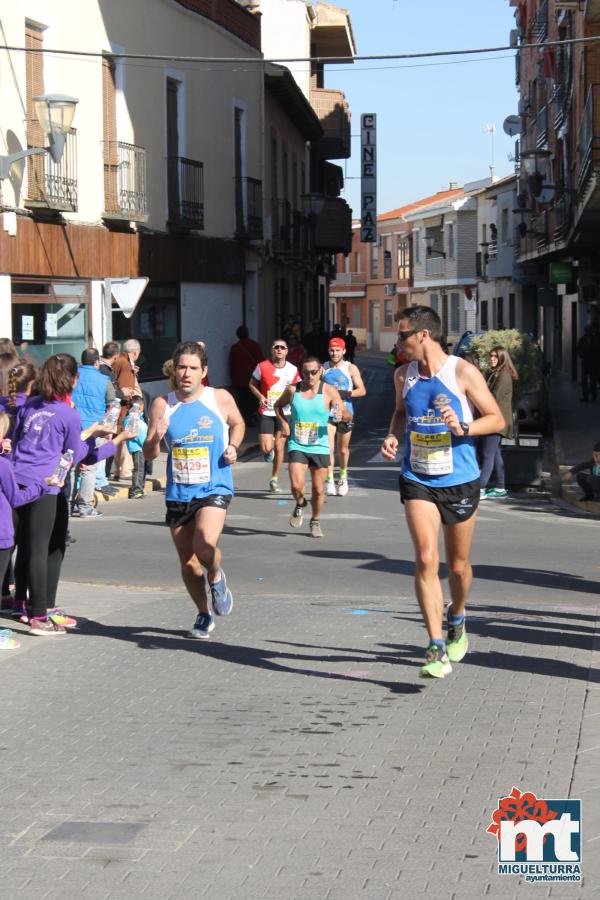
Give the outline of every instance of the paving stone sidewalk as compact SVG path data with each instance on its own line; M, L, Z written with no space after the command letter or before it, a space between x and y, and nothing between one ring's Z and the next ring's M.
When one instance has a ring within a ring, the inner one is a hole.
M529 890L537 897L598 897L599 866L593 852L600 839L600 698L597 672L590 672L598 607L587 594L576 609L554 601L541 612L508 597L500 612L483 590L469 623L471 651L449 678L431 683L417 679L424 635L413 597L348 597L284 595L237 594L233 616L219 620L209 643L184 638L193 617L181 593L64 584L63 601L82 615L80 631L48 642L25 636L21 650L1 656L0 755L3 807L0 835L0 881L3 897L29 900L215 898L219 900L403 900L407 898L521 898ZM585 825L583 885L531 886L496 874L496 843L486 830L497 801L515 785L551 797L583 796ZM560 647L543 635L561 633Z

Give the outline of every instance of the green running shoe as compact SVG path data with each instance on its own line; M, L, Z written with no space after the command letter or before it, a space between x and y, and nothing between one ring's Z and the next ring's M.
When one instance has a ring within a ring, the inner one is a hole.
M453 670L448 657L448 654L440 649L439 645L432 643L426 651L426 661L420 670L420 677L425 677L442 678Z
M467 653L468 647L468 640L465 625L465 620L458 625L448 622L448 633L446 645L449 660L453 663L461 661Z

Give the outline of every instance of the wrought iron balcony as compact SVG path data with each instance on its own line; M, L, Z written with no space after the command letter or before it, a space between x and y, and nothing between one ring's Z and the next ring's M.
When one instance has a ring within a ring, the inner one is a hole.
M445 272L446 259L442 257L435 257L427 257L425 261L425 274L428 276L436 276L443 275Z
M537 41L537 43L542 43L546 41L548 36L548 4L547 0L543 0L536 16L531 25L531 31L532 35Z
M262 187L262 181L247 177L235 177L235 232L237 239L245 241L262 240L263 234Z
M76 130L72 129L67 133L64 152L59 163L55 163L48 153L27 158L28 187L24 205L29 208L49 209L68 212L76 212L78 207L77 150ZM30 139L29 146L41 146L41 143L33 144ZM33 127L38 123L31 123Z
M311 88L310 95L310 102L320 121L324 134L315 144L318 153L321 159L344 159L350 157L350 111L343 92L338 90L332 90L321 88Z
M202 162L180 157L168 157L168 193L169 225L178 228L193 230L204 230L204 167Z
M539 111L536 121L536 130L535 135L537 148L542 148L547 145L548 137L548 107L546 106Z
M131 221L146 221L148 217L147 184L146 179L146 148L122 142L112 141L103 143L104 171L104 209L103 218Z

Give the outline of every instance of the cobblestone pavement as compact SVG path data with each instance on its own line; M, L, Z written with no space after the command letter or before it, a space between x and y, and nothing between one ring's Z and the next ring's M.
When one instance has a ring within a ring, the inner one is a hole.
M108 594L98 586L65 585L63 597L84 614L79 633L45 642L24 638L22 649L1 659L3 698L0 734L3 804L0 840L0 882L4 898L225 898L333 900L420 897L522 897L525 890L556 897L595 897L591 872L599 873L588 842L584 886L531 887L495 873L495 840L485 831L498 799L516 785L548 797L586 796L586 837L598 839L598 768L591 760L599 740L600 709L597 681L588 682L596 608L569 609L556 602L541 612L509 602L501 609L483 597L469 623L472 651L448 679L424 684L415 677L424 638L412 597L362 596L360 605L346 597L238 593L233 616L219 621L210 643L185 639L191 615L177 593L129 589ZM560 631L560 649L550 639Z

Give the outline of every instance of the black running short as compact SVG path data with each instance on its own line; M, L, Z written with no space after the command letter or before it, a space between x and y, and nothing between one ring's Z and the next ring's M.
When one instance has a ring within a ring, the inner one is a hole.
M414 499L424 500L435 504L439 510L443 524L450 525L468 520L476 511L479 505L480 487L479 479L466 483L444 488L432 488L406 478L401 475L399 481L401 502Z
M281 423L278 417L261 414L259 424L259 433L264 434L273 435L281 431ZM284 416L289 425L290 420L290 416Z
M227 510L232 498L232 495L225 495L215 494L199 498L195 498L189 502L172 501L166 500L166 512L165 521L168 526L172 528L180 527L185 525L195 517L197 511L203 508L210 507Z
M343 434L348 433L352 431L354 426L354 420L346 421L335 422L329 419L328 424L336 426L336 434Z
M330 458L329 454L322 454L293 450L288 453L288 463L299 463L307 465L311 468L328 468L330 464Z

